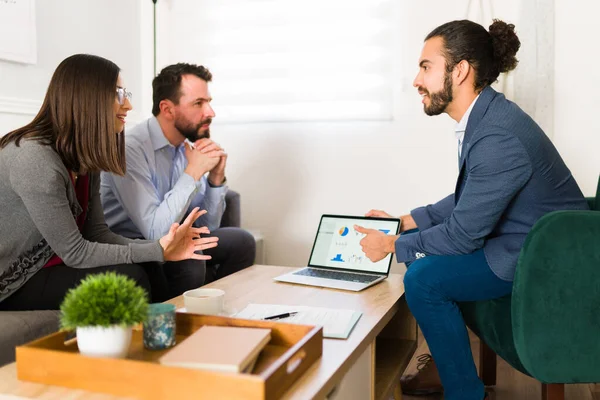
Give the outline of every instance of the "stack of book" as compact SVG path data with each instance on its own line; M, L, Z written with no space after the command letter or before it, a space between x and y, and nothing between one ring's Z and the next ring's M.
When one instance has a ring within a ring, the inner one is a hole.
M203 326L160 358L159 362L164 365L221 371L251 373L254 365L260 353L270 340L271 336L271 329L222 326Z

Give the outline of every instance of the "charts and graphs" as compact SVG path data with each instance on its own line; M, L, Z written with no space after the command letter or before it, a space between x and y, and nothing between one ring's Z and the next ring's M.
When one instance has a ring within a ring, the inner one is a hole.
M345 262L344 258L343 260L342 258L342 254L340 253L341 254L336 254L336 256L335 257L331 259L331 261L336 262Z
M365 271L380 272L386 272L390 261L391 255L378 262L374 263L367 258L362 249L360 242L365 235L358 232L354 229L354 225L360 225L366 228L378 230L385 234L396 234L398 222L394 221L378 220L333 218L323 217L311 257L310 264Z

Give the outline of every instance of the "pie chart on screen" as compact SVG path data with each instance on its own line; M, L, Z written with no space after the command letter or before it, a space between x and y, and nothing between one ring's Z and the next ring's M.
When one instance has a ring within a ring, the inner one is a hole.
M349 233L349 229L347 227L344 227L340 228L339 232L340 236L345 236Z

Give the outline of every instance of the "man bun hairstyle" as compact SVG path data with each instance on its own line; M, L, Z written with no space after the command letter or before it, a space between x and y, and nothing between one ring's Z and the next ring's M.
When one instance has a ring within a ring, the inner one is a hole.
M520 42L516 34L514 25L495 19L487 32L483 26L468 20L451 21L436 28L426 36L425 41L435 37L442 37L444 44L444 50L446 61L446 69L449 74L459 62L463 60L467 61L475 70L475 90L479 91L495 82L500 74L513 70L518 64L516 54L520 47Z
M518 63L516 56L521 44L515 32L515 28L514 24L508 24L495 18L489 28L489 34L491 35L494 52L494 57L498 66L499 73L505 73L515 69Z

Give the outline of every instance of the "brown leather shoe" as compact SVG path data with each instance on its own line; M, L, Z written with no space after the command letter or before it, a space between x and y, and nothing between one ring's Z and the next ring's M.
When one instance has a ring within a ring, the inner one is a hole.
M418 362L416 374L406 375L402 376L400 380L402 392L407 395L428 395L443 392L443 387L434 361L430 354L422 354L417 357Z

